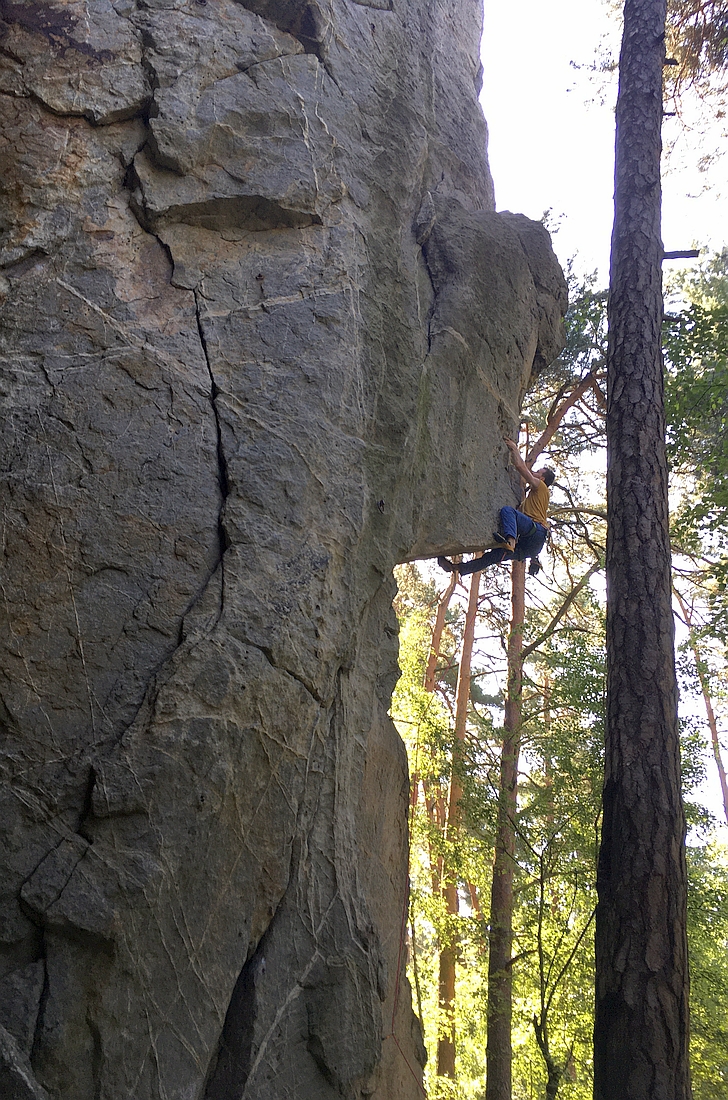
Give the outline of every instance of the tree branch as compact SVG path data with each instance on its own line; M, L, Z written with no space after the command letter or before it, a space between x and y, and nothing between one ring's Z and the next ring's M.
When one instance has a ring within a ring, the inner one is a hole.
M568 595L549 625L538 638L523 648L523 656L524 660L535 650L553 635L558 625L579 594L587 584L591 577L600 567L600 562L595 562Z
M546 427L536 442L531 448L526 459L526 463L530 467L538 456L545 448L558 429L567 411L575 405L592 384L595 379L593 372L589 371L575 386L570 395L556 411L551 412Z

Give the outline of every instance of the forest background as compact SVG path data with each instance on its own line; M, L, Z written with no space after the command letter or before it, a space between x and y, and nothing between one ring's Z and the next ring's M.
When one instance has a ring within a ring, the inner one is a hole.
M603 760L604 678L605 410L606 270L584 268L591 246L564 257L564 224L583 215L559 210L556 199L547 215L571 283L567 347L557 363L537 379L524 407L521 436L524 457L556 467L551 542L540 575L528 579L524 608L517 608L515 570L502 565L460 583L424 565L406 565L399 570L400 678L391 711L409 749L411 777L411 901L408 919L411 979L428 1049L427 1090L432 1098L494 1097L493 1036L503 1024L503 998L508 999L507 1027L512 1044L513 1098L592 1096L593 922ZM698 262L666 273L667 306L664 330L675 598L681 701L684 794L688 819L689 912L693 1085L695 1100L718 1100L728 1093L728 792L722 758L728 714L728 527L728 256L718 215L709 234L703 215L694 217L696 231L666 247L704 246ZM681 192L677 169L692 148L689 189L700 174L700 207L719 209L722 198L728 3L675 2L670 53L680 64L667 69L665 112L676 111L666 161L665 191ZM595 45L596 59L574 57L591 90L591 109L610 113L616 87L609 35ZM695 52L694 20L710 15L716 47ZM506 964L493 967L505 921ZM593 3L615 15L618 5ZM619 42L617 20L610 41Z

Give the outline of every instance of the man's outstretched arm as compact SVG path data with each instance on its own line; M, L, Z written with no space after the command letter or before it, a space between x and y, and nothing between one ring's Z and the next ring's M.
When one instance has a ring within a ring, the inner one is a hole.
M509 449L511 454L511 459L515 467L521 476L533 487L537 486L541 480L533 474L522 458L519 451L518 444L513 440L506 438L505 442Z

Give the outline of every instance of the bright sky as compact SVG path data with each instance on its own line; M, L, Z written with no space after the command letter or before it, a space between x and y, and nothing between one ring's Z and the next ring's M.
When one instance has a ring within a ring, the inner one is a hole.
M605 285L607 280L612 217L615 84L570 64L592 65L598 50L608 46L617 57L621 30L602 0L485 0L485 30L482 48L484 82L481 100L490 131L489 155L495 186L497 208L521 212L538 220L548 208L558 232L553 241L562 264L578 254L577 269L584 274L598 268ZM714 189L704 193L706 178L694 167L701 152L681 139L663 177L663 239L667 250L691 248L695 241L717 250L728 242L728 189L725 185L725 163L713 175ZM681 135L680 122L666 118L663 133L666 144ZM600 104L600 93L606 93L606 102Z
M617 58L621 28L601 0L485 0L485 23L482 53L484 80L481 100L489 128L489 159L494 179L497 209L521 212L537 220L549 209L555 249L563 266L573 257L579 274L599 270L601 285L607 286L612 222L615 79L601 78L571 64L588 66L609 50ZM696 136L686 138L677 119L664 119L663 143L678 142L674 151L663 163L663 241L667 250L689 249L696 243L717 251L728 243L728 190L725 161L710 177L711 189L705 190L707 179L695 167L702 150ZM720 820L722 812L715 764L708 760L708 782L700 794ZM708 132L706 149L713 136Z

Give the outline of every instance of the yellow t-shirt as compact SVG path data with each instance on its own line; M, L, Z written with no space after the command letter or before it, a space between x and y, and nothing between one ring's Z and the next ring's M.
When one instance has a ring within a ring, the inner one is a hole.
M527 494L519 509L524 514L528 516L536 522L548 527L547 516L550 494L549 487L541 480L537 486L532 486L528 489Z

